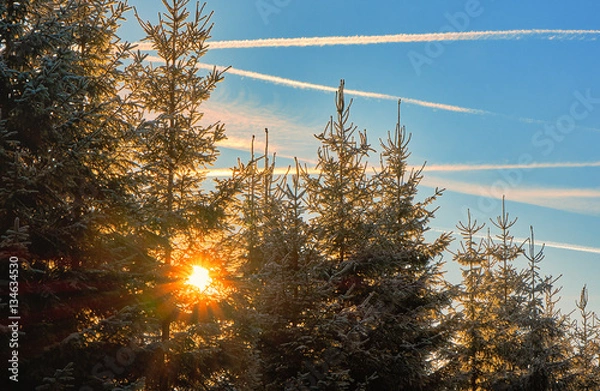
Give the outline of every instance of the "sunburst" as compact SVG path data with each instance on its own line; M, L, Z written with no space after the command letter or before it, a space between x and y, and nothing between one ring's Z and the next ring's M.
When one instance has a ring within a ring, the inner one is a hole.
M194 265L192 268L192 272L185 283L194 287L202 292L206 291L209 286L210 286L212 282L212 278L210 277L209 270L202 266Z

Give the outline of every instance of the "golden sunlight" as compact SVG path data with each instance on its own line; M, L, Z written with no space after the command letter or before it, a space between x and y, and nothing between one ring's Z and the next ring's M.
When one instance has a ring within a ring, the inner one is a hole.
M210 285L213 279L210 277L208 269L201 266L194 265L192 266L193 270L186 283L193 286L201 291L205 291Z

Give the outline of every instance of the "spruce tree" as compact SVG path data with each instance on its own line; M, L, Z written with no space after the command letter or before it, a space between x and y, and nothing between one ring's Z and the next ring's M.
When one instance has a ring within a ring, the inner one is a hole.
M123 76L119 69L129 45L120 43L115 34L127 6L119 2L106 0L71 2L29 0L3 2L0 7L0 158L3 169L0 179L0 232L2 236L2 260L18 248L22 269L21 324L28 337L22 341L21 350L27 376L23 381L23 387L33 389L44 377L67 365L68 355L57 354L58 344L73 332L111 314L132 301L125 289L126 275L117 263L121 258L113 242L122 219L117 218L130 204L127 194L127 161L120 146L127 133L127 104L117 94ZM71 369L81 373L80 362Z
M600 320L596 314L588 310L588 290L586 285L581 290L580 298L576 303L580 320L573 322L571 332L572 345L574 349L573 366L574 387L579 390L595 390L600 388Z
M43 258L62 258L64 262L81 262L86 242L91 243L97 220L106 225L105 213L111 204L107 199L118 193L124 161L118 143L123 138L126 126L122 112L124 104L116 93L122 77L117 67L124 58L128 46L119 42L115 32L126 8L115 1L99 1L62 5L58 2L9 2L3 5L3 12L2 89L2 124L3 156L6 169L3 181L5 191L2 222L10 226L15 216L22 215L30 228L31 250Z
M408 147L412 136L401 123L400 110L401 101L398 101L398 114L396 126L394 132L389 132L386 141L381 140L380 165L379 171L374 175L374 199L376 203L374 208L375 232L376 243L386 251L391 251L395 248L402 247L406 251L414 251L422 256L423 265L440 255L446 248L450 239L449 235L445 234L438 238L432 243L427 243L422 235L429 230L428 224L438 209L431 206L442 194L444 190L436 188L433 195L425 197L423 201L417 201L418 187L423 177L424 164L420 169L409 169L408 162L410 155Z
M272 390L289 389L300 385L307 376L313 376L309 369L311 363L316 360L314 350L318 350L320 340L315 332L319 324L320 312L316 309L321 300L319 287L323 282L317 269L321 265L319 256L308 240L309 227L305 219L304 189L300 176L300 165L296 163L295 169L289 167L286 175L275 176L275 153L271 156L269 152L268 131L265 131L265 152L259 155L255 152L255 137L252 138L250 161L246 164L239 164L239 170L243 175L237 211L238 217L235 223L241 229L233 235L230 246L238 249L237 253L242 263L243 280L247 297L244 303L254 311L248 320L257 331L252 343L255 348L257 361L256 376L263 389ZM315 376L309 382L317 382Z
M463 278L460 291L455 300L455 306L459 308L456 321L456 327L454 336L456 340L448 358L449 364L445 370L452 389L476 391L482 387L491 370L488 360L489 355L488 348L491 323L485 288L488 276L492 268L492 258L486 255L489 242L478 238L485 225L472 220L469 212L467 223L459 223L457 227L462 239L457 250L453 253L454 259L460 266Z
M499 232L490 243L488 251L495 265L492 275L492 281L487 285L488 293L488 300L491 316L494 320L494 326L489 337L491 344L491 359L492 371L488 380L491 387L509 387L516 382L519 375L519 366L515 348L522 343L519 320L523 319L524 304L526 300L524 282L514 263L523 252L522 245L516 243L515 239L511 232L511 228L516 224L517 219L511 219L505 208L505 203L503 197L501 214L490 222Z
M318 163L316 167L318 174L314 177L306 173L303 178L306 183L307 193L307 210L316 216L310 222L319 230L315 234L321 250L332 262L333 267L344 263L349 256L365 246L368 238L373 235L366 217L372 202L371 182L367 175L366 160L371 149L366 140L366 133L357 131L357 127L349 121L351 101L347 108L344 96L344 81L341 81L336 97L336 117L331 118L324 131L315 137L323 144L318 151Z
M359 379L351 378L352 357L358 361L365 358L359 357L369 319L361 319L357 312L368 295L366 288L366 275L358 267L359 257L373 236L373 221L369 220L373 199L371 191L372 181L368 175L366 158L372 150L367 141L365 132L357 132L357 128L350 120L350 103L347 107L344 95L344 81L341 81L335 100L336 106L336 116L331 118L324 131L315 137L323 144L318 151L317 175L311 175L305 168L302 177L306 191L306 210L312 217L310 221L310 237L322 257L320 278L325 282L322 293L323 297L315 310L322 314L315 338L319 340L319 348L306 363L303 376L305 386L317 386L327 390L347 389L351 388L360 389L373 373Z
M540 264L544 257L543 249L536 251L532 229L527 253L523 249L524 244L517 244L510 231L517 221L509 218L503 203L502 214L492 222L500 231L494 242L488 231L487 240L474 241L483 226L469 220L466 225L460 224L459 230L463 236L463 242L453 258L463 266L463 288L456 301L460 310L456 323L454 348L445 359L449 362L446 371L450 389L465 390L495 389L502 390L543 390L566 389L571 385L569 349L566 337L568 319L556 309L557 297L560 289L555 288L557 279L540 275ZM528 262L527 267L520 271L513 265L522 254Z
M169 1L162 1L167 11L161 14L157 25L139 20L146 34L145 40L151 43L160 63L156 65L137 52L134 63L128 68L128 87L131 91L131 95L143 109L146 119L138 129L135 160L139 166L139 197L146 215L143 228L157 237L156 256L166 265L172 265L191 251L196 238L193 229L210 228L215 219L207 205L211 202L208 194L199 190L204 179L203 170L214 163L218 155L216 143L224 138L224 126L218 123L207 125L200 124L202 117L201 104L207 100L219 81L223 79L223 72L215 70L204 76L197 75L200 59L207 51L206 41L210 36L210 15L203 15L203 10L197 7L190 20L190 14L186 7L190 0Z
M279 208L271 207L270 218L265 220L264 233L262 245L263 263L258 275L259 287L256 297L256 307L261 320L261 331L258 344L262 366L261 377L266 390L293 389L294 385L305 384L315 385L324 380L321 371L330 365L327 355L332 352L324 349L329 347L319 329L322 325L321 306L325 298L325 283L320 276L323 272L322 258L308 239L309 227L305 220L305 208L303 198L305 191L301 184L299 163L296 163L295 172L282 178L278 184L274 196Z
M245 165L238 162L238 170L244 173L244 177L240 187L241 195L236 211L238 216L235 224L240 226L239 239L244 254L240 254L244 262L244 273L251 274L262 268L265 255L265 236L269 226L275 222L280 215L282 206L277 196L274 172L275 166L275 155L269 160L268 130L265 128L265 153L257 157L255 150L255 136L252 137L250 152L250 161ZM261 161L264 166L261 168Z
M544 260L543 247L536 252L533 229L531 226L528 249L524 255L528 262L527 268L523 271L524 293L526 298L524 316L516 322L522 329L522 343L517 350L520 358L521 378L519 382L524 389L535 391L562 389L568 384L567 374L569 369L568 353L565 349L566 333L566 321L554 307L554 298L559 290L554 287L558 279L549 276L541 277L540 272L540 263Z
M138 166L135 172L138 182L136 195L139 206L137 235L144 239L143 244L156 263L146 274L149 282L143 292L146 316L157 319L153 333L159 338L155 345L146 347L147 352L153 351L147 383L151 389L167 390L171 387L197 387L210 384L223 386L237 381L236 375L224 367L237 365L243 358L234 359L227 347L234 349L232 340L217 337L234 333L222 318L229 313L227 298L205 294L186 297L182 282L194 263L200 263L214 272L229 273L224 256L217 251L222 230L226 228L226 210L235 185L222 180L213 191L203 190L204 171L215 162L218 155L217 143L224 138L224 125L219 123L202 124L202 105L223 78L223 72L214 70L205 75L198 74L198 65L206 52L211 30L210 18L198 4L192 12L187 9L189 0L163 0L165 11L161 13L157 25L137 18L146 35L145 39L156 52L156 58L147 58L139 53L134 54L134 62L127 69L128 79L127 86L132 98L143 110L143 120L137 130L134 159ZM219 279L223 282L228 278L222 274Z
M433 195L425 197L422 201L417 201L419 183L422 179L422 168L409 170L407 161L410 155L408 148L411 136L401 124L399 101L398 116L395 131L388 134L387 140L381 141L380 168L373 177L372 187L374 203L370 211L371 225L374 229L369 247L357 254L358 263L354 269L365 276L364 302L359 306L365 308L358 314L366 319L371 318L363 348L367 353L364 361L357 357L354 378L367 377L370 369L377 376L367 382L366 389L433 389L440 386L439 367L432 362L446 344L449 336L448 324L444 312L448 307L452 293L443 278L442 267L442 255L450 241L450 235L444 234L430 242L426 240L425 235L436 210L432 205L443 191L435 188ZM361 286L357 286L354 295L360 297Z

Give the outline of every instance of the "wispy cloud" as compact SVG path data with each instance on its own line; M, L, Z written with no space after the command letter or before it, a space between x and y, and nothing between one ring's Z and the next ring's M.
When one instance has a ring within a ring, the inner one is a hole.
M600 215L600 189L563 189L514 187L498 188L488 185L457 181L446 178L427 175L422 182L423 186L442 187L454 192L498 199L503 195L514 201L582 214ZM230 136L230 147L248 149L252 133L256 134L266 127L275 127L286 131L285 136L295 135L290 141L284 137L276 143L278 148L287 149L283 151L290 157L304 155L297 149L300 144L309 147L307 134L314 134L312 130L294 125L294 121L280 121L276 115L256 112L249 114L253 110L242 110L234 105L227 108L222 107L212 112L214 120L220 120L229 124ZM598 167L598 162L584 163L536 163L528 165L494 165L490 164L478 165L441 165L429 167L429 171L463 171L505 169L555 168ZM442 110L474 114L495 114L486 111L463 107L403 98L397 96L354 90L345 90L346 93L373 98L397 100L401 99L405 102ZM270 75L230 68L228 72L235 74L299 88L313 89L334 93L338 88L311 83L302 82ZM212 70L215 66L203 63L199 68ZM150 56L149 61L162 61L158 58ZM209 109L205 119L211 119L211 113ZM264 121L270 116L273 122ZM294 140L303 143L295 145ZM314 153L315 149L309 148Z
M255 148L257 155L262 154L265 146L264 141L264 131L266 127L269 131L270 152L276 152L278 156L283 158L304 157L314 155L319 145L313 135L323 129L321 125L299 120L282 113L280 108L275 105L262 105L254 104L254 97L241 94L234 98L219 98L215 100L211 99L203 104L203 122L208 123L223 122L226 127L227 139L219 143L219 146L246 151L250 150L252 136L256 134Z
M562 200L568 197L571 204L581 201L581 198L590 196L596 199L595 202L596 212L600 214L600 191L591 189L521 189L511 193L511 201L530 203L537 205L544 206L543 198L548 198ZM536 243L545 245L545 247L572 251L600 254L600 248L553 241L548 241L537 239ZM446 190L456 191L471 194L480 195L481 186L470 184L461 183L458 187L454 185L459 183L445 181L445 185L451 184ZM231 169L210 169L205 172L208 177L226 177L231 175ZM274 171L274 175L286 175L294 172L287 167L277 167ZM306 167L305 170L310 174L317 174L320 172L313 167ZM436 228L431 228L432 231L439 232L450 232L455 230ZM527 238L514 238L519 242L525 242ZM542 202L531 202L539 199L542 195ZM481 238L485 238L485 235L477 235ZM557 209L566 209L558 207Z
M286 38L275 38L244 40L216 41L209 43L210 49L232 49L278 47L302 47L352 45L366 45L400 43L455 41L500 40L513 40L530 37L549 40L596 39L600 34L600 30L572 30L550 29L531 29L525 30L480 31L433 33L380 35L370 36L341 36ZM138 45L139 50L152 50L151 44L141 41Z
M550 162L542 163L520 164L438 164L428 165L425 167L425 171L430 172L457 172L474 171L497 170L520 170L543 169L579 168L600 167L600 161L596 161L594 162Z
M579 39L596 40L600 35L600 30L528 29L519 30L483 31L436 33L379 35L375 36L345 36L259 39L251 40L215 41L209 44L211 49L268 47L297 47L343 45L361 45L412 42L453 41L498 40L516 40L528 37L551 40L566 40ZM487 115L496 116L524 123L537 124L549 124L549 121L523 117L517 117L481 109L467 107L398 96L374 92L346 89L345 94L384 100L396 100L401 99L405 103L439 110L479 115ZM227 73L295 88L331 92L337 91L337 87L307 82L230 67ZM137 42L138 49L148 51L153 49L151 44L146 42ZM207 64L200 64L199 69L223 69L226 67ZM157 56L147 56L148 60L158 62L163 61ZM581 126L577 128L599 132L600 129Z
M214 168L205 170L204 173L207 177L229 177L232 173L232 169L228 168ZM291 175L295 173L295 170L292 170L290 165L287 167L276 167L273 171L273 175L278 176L287 175ZM307 173L312 175L320 172L313 167L302 166L303 170Z
M581 214L600 216L600 189L588 188L563 188L511 186L496 186L488 184L476 183L454 180L438 176L426 175L422 180L421 184L428 187L441 187L453 192L487 198L498 199L504 196L511 201Z
M543 125L554 124L550 121L537 119L525 117L516 116L499 113L489 113L490 114L502 118L527 124L534 124ZM576 128L583 130L591 131L596 132L600 132L600 128L589 127L587 126L577 125Z
M439 165L425 166L424 172L457 172L487 170L518 169L545 169L568 168L577 168L600 167L600 162L556 162L554 163L536 163L524 165L520 164L512 164L496 165L492 164L476 165L465 164L443 165ZM572 192L568 194L563 191L558 191L555 189L540 189L541 196L547 195L548 191L558 197L573 195L577 197L600 197L600 190L590 189L585 192L581 191ZM455 184L448 180L435 177L444 183L456 185L452 188L464 185L466 182L458 182ZM310 173L316 174L319 172L313 167L309 168ZM420 166L408 166L408 169L420 169ZM210 176L219 176L222 172L216 171ZM279 174L285 173L284 168ZM470 189L470 184L464 187ZM536 195L540 195L539 191ZM468 192L470 194L475 192Z
M556 242L550 241L541 241L547 246L545 247L550 247L560 249L591 253L600 254L600 248L585 246L576 245L567 243Z
M504 196L510 201L522 203L575 213L600 216L600 189L588 188L552 188L548 187L502 186L498 187L485 184L454 180L437 176L427 175L421 180L421 185L433 188L437 187L444 188L448 191L475 196L494 199L499 199ZM206 175L211 176L229 175L223 170L208 170ZM541 163L537 168L558 167L560 163L546 165ZM579 163L563 163L564 167L580 167ZM284 175L288 168L280 168L276 171L276 175ZM307 167L308 172L312 174L319 174L315 167Z

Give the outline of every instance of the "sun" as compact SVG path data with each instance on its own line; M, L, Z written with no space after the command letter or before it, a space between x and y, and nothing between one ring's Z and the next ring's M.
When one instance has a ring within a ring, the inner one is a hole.
M193 286L201 291L205 291L210 285L213 279L210 277L208 269L201 266L194 265L192 267L193 269L191 274L187 280L186 283Z

